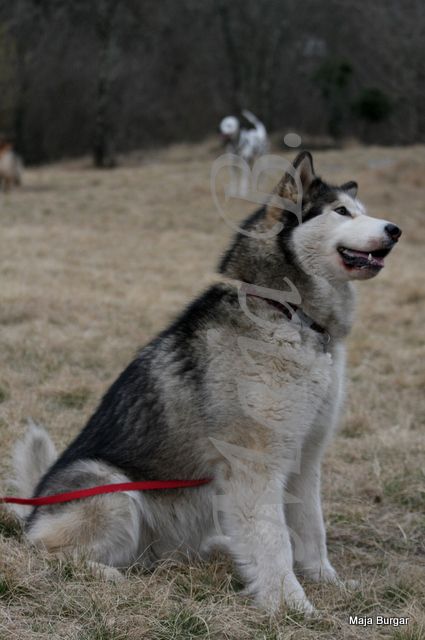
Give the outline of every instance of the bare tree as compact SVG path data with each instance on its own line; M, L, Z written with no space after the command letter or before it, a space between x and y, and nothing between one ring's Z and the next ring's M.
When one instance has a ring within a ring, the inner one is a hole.
M0 128L13 126L17 143L26 160L33 163L69 156L91 153L96 167L113 166L116 152L182 139L193 140L214 132L221 116L247 107L258 114L270 130L293 128L305 134L323 135L337 103L341 135L357 135L368 141L394 143L421 141L425 136L424 85L425 73L423 0L329 0L325 4L320 0L207 0L142 0L13 0L0 0L0 82L4 88L0 96ZM349 84L330 101L316 77L325 62L333 67L345 59L352 70ZM392 105L387 118L364 127L357 114L360 97L378 96L380 91ZM14 55L2 56L2 44L7 41Z
M114 29L114 20L118 5L117 0L98 0L95 4L96 9L95 18L96 33L99 45L99 51L97 71L96 96L95 119L93 150L94 165L99 168L110 168L115 166L115 162L113 146L113 125L111 115L111 73L113 65Z
M242 61L240 55L241 49L237 43L230 13L229 2L225 0L217 0L217 12L219 17L223 40L226 52L231 80L232 94L230 109L232 111L238 112L246 106L246 100L242 90L241 81Z

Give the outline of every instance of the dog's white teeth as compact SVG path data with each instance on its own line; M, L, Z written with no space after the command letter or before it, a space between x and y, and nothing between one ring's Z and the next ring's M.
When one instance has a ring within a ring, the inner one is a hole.
M373 258L371 253L369 253L368 256L368 262L372 262Z

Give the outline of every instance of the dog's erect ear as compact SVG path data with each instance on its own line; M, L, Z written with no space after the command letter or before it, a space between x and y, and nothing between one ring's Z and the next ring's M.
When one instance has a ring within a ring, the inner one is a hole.
M354 199L357 195L358 189L358 184L354 181L350 181L348 182L343 184L340 188Z
M274 193L278 196L296 203L300 201L308 191L316 176L314 171L312 155L307 151L303 151L297 155L292 165L292 169L286 172L277 186ZM270 220L275 220L279 219L282 213L282 207L277 204L273 196L267 206L267 215ZM301 194L299 194L299 187L301 187Z
M314 171L312 155L308 151L304 151L299 153L295 159L293 165L297 172L300 178L301 184L303 189L303 193L306 193L316 176Z
M303 151L297 155L293 163L293 170L288 172L284 175L277 188L277 194L283 197L288 197L288 191L296 195L298 194L298 186L294 176L298 176L302 191L302 195L306 194L311 184L316 177L314 170L312 155L307 151ZM288 183L292 184L289 190L288 188Z

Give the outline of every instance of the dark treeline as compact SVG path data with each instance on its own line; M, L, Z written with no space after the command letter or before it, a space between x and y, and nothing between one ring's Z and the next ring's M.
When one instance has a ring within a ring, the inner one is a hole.
M181 140L195 140L214 132L221 117L247 107L260 116L270 130L293 130L312 135L327 135L335 139L353 135L369 143L404 144L425 140L424 84L425 74L424 35L424 1L420 0L197 0L0 0L0 132L13 139L26 162L35 163L91 152L97 165L112 166L116 152Z

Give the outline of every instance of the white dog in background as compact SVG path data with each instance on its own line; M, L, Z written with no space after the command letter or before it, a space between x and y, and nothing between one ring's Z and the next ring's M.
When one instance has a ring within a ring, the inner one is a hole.
M234 116L228 116L223 119L220 124L220 131L228 153L236 154L251 167L259 157L267 152L268 148L268 141L266 128L262 122L253 114L247 110L243 110L242 115L254 127L248 129L242 127L239 119ZM232 180L232 191L242 195L246 195L248 188L248 176L242 171L238 189L236 186L236 178L235 171L233 171Z

